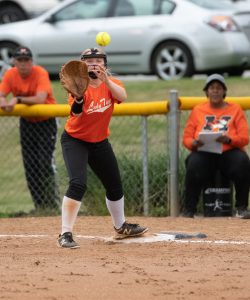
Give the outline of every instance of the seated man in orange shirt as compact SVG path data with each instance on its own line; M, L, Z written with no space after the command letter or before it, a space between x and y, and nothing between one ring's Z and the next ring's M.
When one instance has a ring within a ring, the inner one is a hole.
M184 130L183 141L184 146L191 151L186 160L185 195L184 198L184 217L194 217L202 188L215 174L218 169L223 175L234 183L236 194L236 216L242 218L250 218L250 213L247 209L248 203L250 180L250 160L244 148L249 142L249 134L247 121L243 111L239 105L235 103L229 103L225 101L227 87L223 76L217 74L213 74L207 78L204 88L208 101L194 107L189 117ZM216 140L221 146L222 153L214 153L206 151L199 151L204 144L199 137L200 132L212 132L214 131L223 133Z
M55 169L53 155L55 149L57 130L56 119L45 117L33 118L20 117L20 133L23 161L28 187L30 191L35 208L39 210L50 209L59 209L60 203L55 177ZM53 104L56 102L53 96L50 82L48 72L40 66L33 65L32 53L28 47L18 47L13 54L15 67L6 71L0 85L0 107L7 111L11 111L16 104L20 103L28 105L37 104ZM12 97L8 102L6 98L11 93Z

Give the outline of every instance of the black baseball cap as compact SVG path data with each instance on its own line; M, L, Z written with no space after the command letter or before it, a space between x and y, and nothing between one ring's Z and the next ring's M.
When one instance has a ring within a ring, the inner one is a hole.
M32 58L32 53L30 49L27 47L21 46L17 48L14 52L13 56L15 59L22 58Z

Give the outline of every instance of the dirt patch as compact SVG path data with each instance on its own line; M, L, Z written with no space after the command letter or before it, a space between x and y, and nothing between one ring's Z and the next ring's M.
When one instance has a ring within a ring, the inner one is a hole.
M176 218L150 218L138 217L128 218L132 222L136 222L150 227L150 234L166 231L194 233L205 233L208 238L166 242L121 244L112 244L96 239L88 239L80 236L110 237L114 234L110 217L87 217L79 216L75 228L75 238L81 245L80 249L73 250L57 248L56 242L60 227L60 217L0 219L0 299L26 300L31 299L44 300L89 299L113 300L192 299L242 299L250 299L250 220L241 220L234 218L198 218L194 219Z

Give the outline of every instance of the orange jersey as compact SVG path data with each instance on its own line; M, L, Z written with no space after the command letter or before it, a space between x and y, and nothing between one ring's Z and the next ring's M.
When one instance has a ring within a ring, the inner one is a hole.
M83 112L78 116L70 115L66 123L65 128L66 132L75 138L88 142L97 142L101 141L105 139L109 136L109 125L112 114L114 107L114 103L120 103L119 99L115 99L105 84L106 83L101 83L97 88L89 86L84 95L84 99ZM109 79L122 87L122 83L118 80L114 78ZM69 97L68 101L71 106L74 100L72 97Z
M14 67L6 71L2 80L0 84L0 91L6 95L12 93L14 97L19 96L27 97L31 96L35 96L39 92L47 92L47 97L44 104L55 104L56 102L53 97L52 90L49 78L48 72L43 68L39 66L33 66L31 74L26 78L22 79L16 67ZM42 118L25 118L29 121L34 122L44 120L49 118Z
M222 108L216 109L211 107L209 102L196 105L189 116L187 123L184 129L183 140L184 146L190 150L192 150L192 143L194 139L198 139L198 136L201 131L216 131L225 132L231 139L231 144L223 144L222 151L225 151L234 148L239 148L243 149L249 142L249 134L247 121L245 115L239 104L233 103L228 103L228 105Z

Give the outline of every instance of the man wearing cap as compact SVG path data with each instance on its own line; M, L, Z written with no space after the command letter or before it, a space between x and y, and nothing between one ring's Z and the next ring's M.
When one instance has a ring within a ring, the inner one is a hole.
M207 97L207 102L199 104L194 107L188 119L184 129L183 140L183 144L187 149L191 151L186 160L185 194L184 199L184 217L194 217L202 188L208 182L215 176L218 169L223 175L234 183L236 200L235 204L237 217L248 219L250 216L248 209L248 203L250 179L250 160L244 148L249 142L249 134L247 121L243 111L239 105L235 103L229 103L225 101L227 88L224 77L219 74L213 74L207 78L203 89ZM216 139L217 145L221 145L221 153L212 150L201 150L205 143L199 137L201 132L209 133L216 132L220 135Z
M59 209L59 198L55 175L55 167L53 161L53 154L55 149L57 129L56 118L40 117L20 117L20 136L24 168L28 186L34 203L35 209L39 210L50 209ZM14 67L6 71L0 85L0 107L6 111L12 111L16 104L24 104L28 105L39 104L52 104L56 103L53 95L48 73L42 66L33 65L32 53L29 48L21 46L16 49L13 55L14 61ZM9 101L5 98L11 93Z

